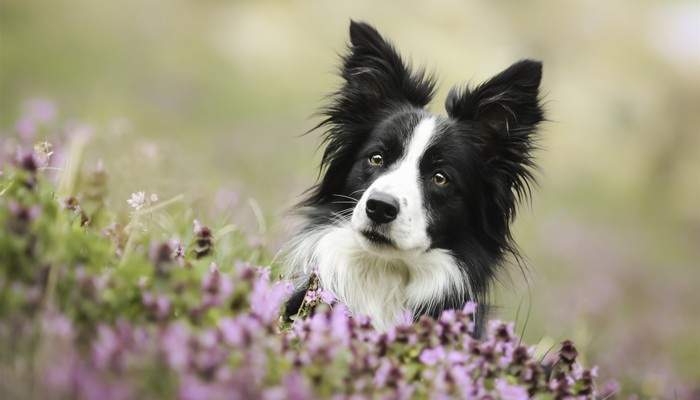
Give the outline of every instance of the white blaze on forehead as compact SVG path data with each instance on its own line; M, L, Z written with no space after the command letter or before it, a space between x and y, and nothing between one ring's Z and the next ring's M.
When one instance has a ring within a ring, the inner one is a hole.
M391 239L398 249L403 251L412 250L426 251L430 245L430 239L427 232L428 222L428 213L423 204L422 188L419 163L426 150L434 140L436 136L436 120L432 117L427 117L419 122L413 130L402 157L371 185L359 201L353 213L352 222L357 232L361 232L371 225L371 221L367 217L365 207L367 199L374 193L381 192L394 196L400 201L400 210L396 219L382 228L385 235Z
M428 147L433 140L436 134L435 128L436 123L434 118L429 117L421 120L416 126L410 138L403 157L394 164L384 176L380 177L370 189L370 192L377 190L398 196L403 199L410 198L409 201L419 208L422 203L421 199L419 162Z
M410 165L417 166L420 159L436 134L436 123L433 117L422 119L414 130L413 136L410 140L408 149L403 159L400 163Z
M418 183L420 179L419 172L419 162L428 146L433 142L436 135L436 122L434 117L429 117L421 120L414 129L403 157L396 162L389 170L385 176L381 177L378 181L380 187L403 188L409 182L414 182Z

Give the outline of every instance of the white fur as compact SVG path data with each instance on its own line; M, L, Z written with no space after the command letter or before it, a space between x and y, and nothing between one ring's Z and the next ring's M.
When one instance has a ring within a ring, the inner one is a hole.
M332 293L354 313L370 316L376 329L384 330L392 325L406 313L441 300L444 296L472 294L467 277L458 266L455 259L446 250L436 249L424 252L408 252L402 257L389 258L367 252L355 239L349 224L345 223L338 226L330 226L301 235L291 242L286 260L292 274L298 276L301 271L306 276L314 269L318 272L321 286Z

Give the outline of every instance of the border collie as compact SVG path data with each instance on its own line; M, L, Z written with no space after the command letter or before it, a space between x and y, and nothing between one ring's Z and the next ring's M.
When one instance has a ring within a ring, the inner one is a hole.
M351 312L370 316L376 329L385 329L410 312L415 320L422 315L438 317L444 309L462 308L470 300L477 303L475 336L479 336L484 326L490 283L508 255L520 260L509 229L519 202L528 196L534 168L532 156L535 130L544 117L538 94L541 77L541 62L521 60L477 87L453 88L446 97L446 115L432 115L425 108L434 96L435 79L421 70L415 72L371 25L351 21L349 51L342 59L342 88L330 96L330 104L322 111L323 121L314 129L323 128L324 149L319 180L297 208L306 225L284 250L288 273L299 288L287 303L287 315L294 315L303 301L311 273L316 271L321 287L335 295Z

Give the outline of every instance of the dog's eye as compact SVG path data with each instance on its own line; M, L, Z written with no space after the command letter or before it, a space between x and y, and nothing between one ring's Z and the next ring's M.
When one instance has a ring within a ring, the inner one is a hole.
M370 155L368 160L370 164L379 166L383 165L384 160L383 159L383 155L382 157L381 153L375 152Z
M432 176L432 180L435 184L439 186L443 186L447 184L449 180L447 176L444 172L440 171L436 171L434 175Z

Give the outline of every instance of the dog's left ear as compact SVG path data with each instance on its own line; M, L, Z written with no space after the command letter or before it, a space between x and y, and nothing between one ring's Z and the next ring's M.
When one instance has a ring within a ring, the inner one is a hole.
M493 193L501 208L510 218L514 213L515 201L514 192L519 198L527 194L530 182L534 180L531 170L534 167L530 152L535 148L532 137L538 124L544 119L539 97L539 89L542 73L542 65L539 61L524 60L516 63L486 82L471 90L467 88L462 90L451 89L446 101L446 109L449 116L455 119L477 123L482 128L474 130L472 139L482 152L489 181L486 183L497 193Z
M542 65L539 61L525 60L516 63L478 87L473 90L468 88L460 91L454 88L449 92L445 105L448 115L456 119L476 121L483 122L497 133L505 134L511 132L528 128L532 129L543 119L543 113L539 103L538 95L542 72Z

